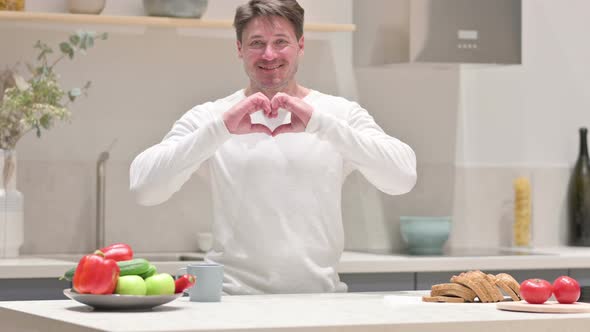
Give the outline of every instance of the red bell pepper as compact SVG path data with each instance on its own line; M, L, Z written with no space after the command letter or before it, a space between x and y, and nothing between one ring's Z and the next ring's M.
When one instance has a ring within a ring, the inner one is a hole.
M115 289L119 275L120 269L115 260L105 258L103 252L97 251L93 254L87 255L81 258L74 274L73 283L73 287L76 292L83 294L112 294Z
M196 281L196 277L194 275L186 274L177 279L175 282L175 293L180 293L194 285Z
M116 261L120 261L131 260L133 257L133 252L130 246L126 244L122 243L117 243L106 247L99 249L104 254L105 258L112 259Z

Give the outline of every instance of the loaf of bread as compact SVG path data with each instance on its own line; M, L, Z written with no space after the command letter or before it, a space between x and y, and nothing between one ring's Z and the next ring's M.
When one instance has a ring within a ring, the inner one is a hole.
M487 274L479 270L472 270L455 275L450 278L450 283L436 284L431 287L430 296L425 296L421 299L426 302L449 302L453 303L470 302L481 302L485 303L505 301L505 295L510 297L511 301L520 301L520 290L519 283L510 275L506 273L500 273L496 275L491 274Z

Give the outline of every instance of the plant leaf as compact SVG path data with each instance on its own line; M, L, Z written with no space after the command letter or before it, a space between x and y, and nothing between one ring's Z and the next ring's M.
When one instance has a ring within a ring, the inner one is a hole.
M87 43L88 37L87 33L83 32L82 31L80 38L79 48L84 50L87 49Z
M69 56L70 59L72 59L74 55L74 50L69 43L65 42L63 42L59 44L61 52Z
M79 35L75 34L72 34L69 38L70 43L75 46L77 46L80 41L80 39Z
M90 48L94 46L94 36L89 36L87 42L87 47Z
M53 53L53 50L51 48L47 47L48 48L43 48L40 53L38 57L37 56L37 60L41 60L45 58L47 54L49 54Z
M40 125L45 129L49 129L51 125L51 116L48 114L44 114L39 120ZM40 136L40 132L38 135Z

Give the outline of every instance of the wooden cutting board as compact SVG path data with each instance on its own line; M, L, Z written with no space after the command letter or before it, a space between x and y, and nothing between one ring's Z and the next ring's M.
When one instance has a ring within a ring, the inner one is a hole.
M543 313L590 313L590 303L584 303L578 302L571 304L561 304L556 301L548 301L543 304L530 304L525 301L521 301L517 302L500 302L496 304L497 309L512 311L532 312Z

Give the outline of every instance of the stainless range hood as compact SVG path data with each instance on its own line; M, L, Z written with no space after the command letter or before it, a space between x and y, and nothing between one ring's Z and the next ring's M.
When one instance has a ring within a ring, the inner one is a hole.
M353 0L353 15L357 30L354 35L355 64L359 66L383 65L393 63L467 63L490 64L521 64L521 12L521 0Z

